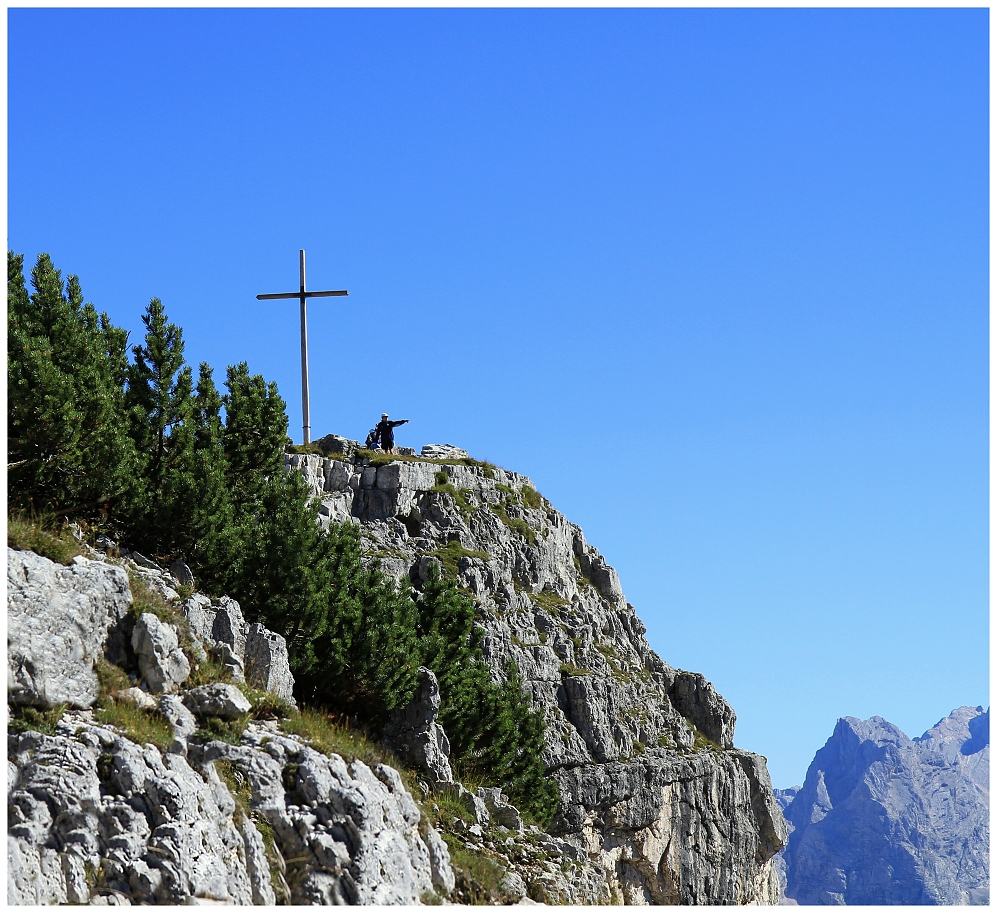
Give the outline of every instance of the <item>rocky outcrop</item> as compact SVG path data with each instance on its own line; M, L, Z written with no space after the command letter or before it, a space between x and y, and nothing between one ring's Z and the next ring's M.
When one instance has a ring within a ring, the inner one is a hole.
M420 587L432 561L441 562L477 603L483 651L497 681L502 679L506 660L514 659L534 705L547 719L543 760L560 787L563 802L552 832L604 872L588 896L574 892L575 902L622 901L629 903L773 903L778 901L778 879L771 860L786 840L785 822L773 795L763 758L734 748L735 713L703 676L672 668L649 648L643 625L625 596L617 573L572 524L539 495L527 477L469 459L450 444L424 448L422 458L371 465L366 459L287 455L286 469L300 473L319 502L322 524L345 520L359 524L366 553L388 574Z
M450 748L446 734L437 721L441 705L439 687L435 674L428 668L420 667L416 693L408 706L394 713L384 731L384 741L415 769L421 772L431 786L438 789L446 784L452 784L454 780L449 760Z
M412 904L455 888L447 845L423 815L394 767L323 753L282 729L278 720L252 719L253 704L238 685L220 680L189 688L188 675L221 646L245 668L251 681L259 664L274 663L276 636L261 626L245 626L234 600L188 599L189 616L174 623L147 611L134 620L128 575L121 567L80 558L68 569L31 553L9 551L9 697L39 707L15 717L8 739L8 904L180 904L220 902L241 904L310 903ZM94 666L103 657L125 668L103 668L131 686L101 685ZM154 567L146 570L180 601L169 579ZM99 708L61 711L64 705L91 708L100 695ZM229 741L214 739L219 730Z
M96 724L90 711L64 715L54 735L33 732L11 735L8 742L8 904L90 903L198 903L273 904L277 898L297 904L324 903L413 904L436 887L448 891L455 882L445 843L421 819L420 811L393 768L327 756L280 732L277 723L251 723L238 746L215 740L192 745L186 756L139 745L109 727Z
M814 758L802 788L787 797L786 815L792 829L784 857L787 896L801 904L984 904L989 903L989 711L963 706L913 741L895 726L878 716L864 721L849 717L840 719L830 739Z
M245 620L238 601L224 595L215 601L201 593L195 593L183 602L182 611L193 633L214 657L226 667L236 682L245 681L254 687L273 694L291 706L296 706L293 694L294 677L290 670L287 646L284 637L258 623L248 624Z
M71 566L62 566L31 552L7 549L8 634L8 699L14 703L50 707L60 704L81 708L91 707L98 697L98 683L93 664L109 650L119 655L123 648L127 616L132 602L127 573L120 568L78 557Z

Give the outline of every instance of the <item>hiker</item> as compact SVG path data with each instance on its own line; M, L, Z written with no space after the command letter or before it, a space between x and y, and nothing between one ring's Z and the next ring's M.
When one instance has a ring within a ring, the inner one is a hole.
M376 427L380 443L381 450L386 453L393 453L394 441L394 428L408 422L408 420L389 421L387 413L382 413L381 420Z

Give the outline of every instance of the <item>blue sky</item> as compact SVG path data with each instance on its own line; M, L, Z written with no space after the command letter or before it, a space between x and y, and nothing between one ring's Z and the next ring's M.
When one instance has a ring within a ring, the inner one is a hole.
M256 302L255 294L295 288L298 248L307 249L310 288L349 288L351 296L310 305L313 438L331 431L361 439L383 411L412 420L397 436L403 446L446 441L529 476L614 564L656 650L672 665L705 673L738 711L737 745L766 754L775 786L798 784L838 717L882 715L915 736L960 704L988 704L988 12L984 10L13 10L9 10L8 243L30 261L46 250L65 273L78 273L86 296L139 339L141 311L154 294L184 331L189 361L224 366L243 360L281 387L296 441L301 438L297 304Z

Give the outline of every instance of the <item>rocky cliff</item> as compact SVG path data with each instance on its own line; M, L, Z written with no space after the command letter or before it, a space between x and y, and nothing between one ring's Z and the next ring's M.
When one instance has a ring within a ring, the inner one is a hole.
M293 689L283 638L259 625L246 625L237 602L194 595L181 603L177 580L142 558L115 563L78 556L67 568L30 552L8 549L8 858L8 904L226 903L316 903L411 904L456 886L445 842L423 816L395 768L313 748L310 740L286 733L278 719ZM133 589L145 604L136 606Z
M511 657L548 725L543 760L561 789L561 809L547 833L525 822L499 790L455 784L447 756L448 740L437 722L440 695L433 673L423 669L415 700L393 720L386 737L396 756L295 709L287 647L281 635L245 621L237 601L193 593L193 578L181 561L168 570L104 540L65 567L27 551L8 550L8 903L407 903L433 902L666 903L774 903L779 897L773 858L785 841L785 823L774 798L763 758L734 747L735 713L703 676L671 668L652 651L614 570L523 476L471 460L455 447L427 448L425 457L371 464L352 442L335 439L336 456L287 455L287 470L301 473L321 503L321 518L359 523L368 560L419 588L437 561L475 598L484 652L497 678Z
M579 900L635 903L777 903L779 883L771 861L786 839L785 822L773 795L763 757L734 747L735 712L701 674L673 669L648 647L644 626L624 596L618 575L576 527L539 494L527 477L470 459L465 452L449 445L427 446L420 457L369 461L352 441L330 436L319 442L328 456L288 454L285 468L300 473L321 503L322 520L359 522L367 555L390 574L420 587L431 561L440 562L476 601L484 653L498 680L508 657L516 662L535 705L547 718L544 762L561 789L562 807L550 830L606 874L604 882Z
M815 755L802 788L781 792L791 833L780 863L785 866L786 896L801 904L984 904L989 903L989 712L980 707L960 707L919 738L911 739L895 726L878 716L864 721L849 717L839 720L831 738Z

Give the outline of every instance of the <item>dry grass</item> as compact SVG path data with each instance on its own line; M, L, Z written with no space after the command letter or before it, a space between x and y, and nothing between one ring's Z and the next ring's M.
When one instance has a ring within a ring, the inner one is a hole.
M8 547L18 550L28 550L61 564L70 565L74 557L84 554L85 550L82 544L74 538L72 534L59 524L49 519L29 517L22 514L10 513L8 517L7 539Z
M400 769L399 761L390 751L358 729L350 727L344 720L338 719L323 709L304 707L297 713L293 713L282 721L281 728L286 732L309 742L314 748L327 754L338 754L348 761L360 759L370 767L383 763Z
M142 710L128 702L116 702L106 697L99 700L96 718L100 723L119 729L129 740L141 745L152 744L162 752L166 751L173 742L173 731L167 720L156 711Z

